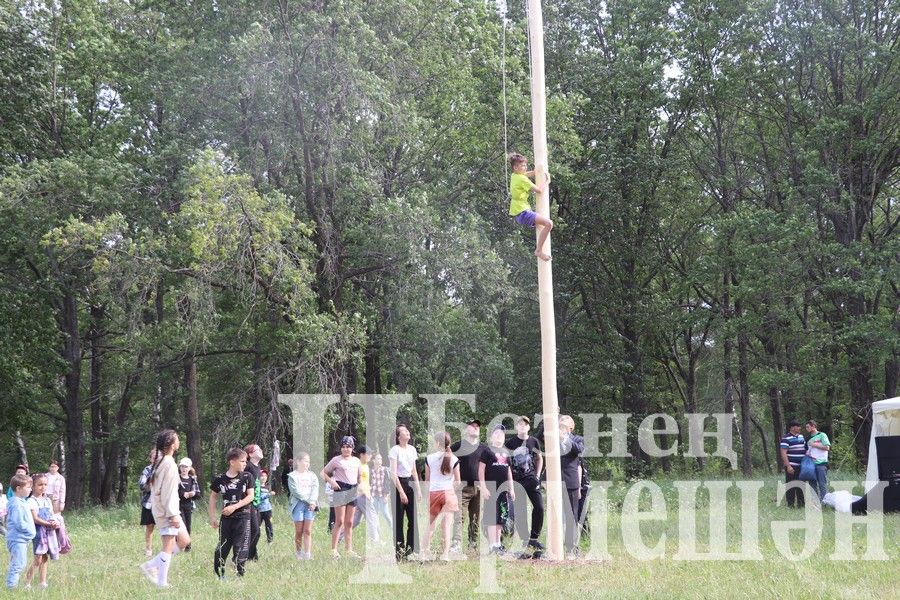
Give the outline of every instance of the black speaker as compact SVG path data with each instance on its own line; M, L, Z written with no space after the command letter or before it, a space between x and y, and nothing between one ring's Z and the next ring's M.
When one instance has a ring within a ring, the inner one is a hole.
M900 435L895 436L879 436L875 437L876 449L878 464L878 475L880 480L895 484L900 483Z

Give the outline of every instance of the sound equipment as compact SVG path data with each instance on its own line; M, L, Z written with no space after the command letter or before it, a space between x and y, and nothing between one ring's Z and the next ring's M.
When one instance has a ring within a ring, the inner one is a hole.
M887 482L890 485L900 485L900 435L893 436L879 436L875 437L876 449L878 464L878 472L879 480Z

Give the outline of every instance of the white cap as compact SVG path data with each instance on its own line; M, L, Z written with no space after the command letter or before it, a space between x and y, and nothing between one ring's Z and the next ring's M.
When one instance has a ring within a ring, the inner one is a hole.
M192 466L192 462L190 458L188 457L183 457L179 462L179 466L193 467Z

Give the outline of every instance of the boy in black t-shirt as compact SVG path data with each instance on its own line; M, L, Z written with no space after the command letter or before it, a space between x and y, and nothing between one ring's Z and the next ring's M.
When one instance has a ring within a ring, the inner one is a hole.
M516 529L523 542L532 552L539 553L543 551L543 546L538 540L542 529L545 511L544 502L540 488L540 479L543 466L543 457L541 453L539 441L534 437L529 435L530 429L530 419L525 415L518 417L516 424L517 435L506 440L505 447L511 451L511 467L514 480L524 488L532 505L532 513L530 533L525 515L515 519Z
M251 474L245 471L247 460L247 453L239 448L232 448L226 455L229 465L229 470L213 479L210 486L211 491L208 508L211 527L219 529L219 539L214 556L214 569L219 579L224 579L224 564L231 549L238 576L243 576L249 548L250 524L250 510L248 506L254 499L255 485ZM216 500L219 495L223 500L223 508L221 514L221 522L217 520Z

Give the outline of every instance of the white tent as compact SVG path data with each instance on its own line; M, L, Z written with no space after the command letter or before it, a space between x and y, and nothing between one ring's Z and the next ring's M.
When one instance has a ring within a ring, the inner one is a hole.
M878 471L878 463L875 438L881 436L900 435L900 396L872 403L872 425L865 487L866 493L879 482Z

